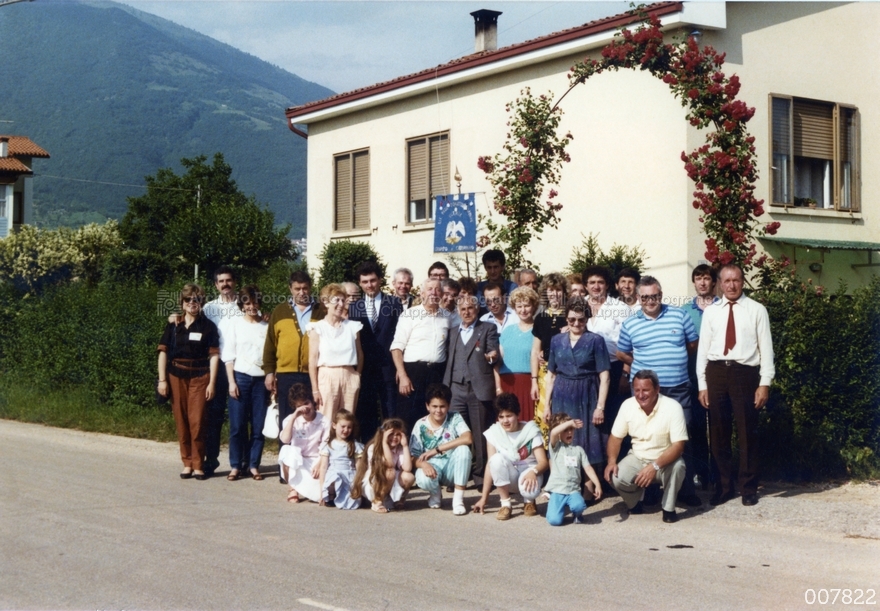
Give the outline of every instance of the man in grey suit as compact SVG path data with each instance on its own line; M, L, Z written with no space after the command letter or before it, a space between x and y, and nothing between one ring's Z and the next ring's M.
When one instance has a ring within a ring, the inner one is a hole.
M499 338L495 324L477 320L478 302L475 296L465 295L459 299L458 310L461 321L460 325L450 329L444 383L452 390L451 411L459 412L468 424L473 434L474 452L474 482L481 485L486 463L486 448L483 431L491 425L493 418L492 404L500 385L497 369L498 361Z

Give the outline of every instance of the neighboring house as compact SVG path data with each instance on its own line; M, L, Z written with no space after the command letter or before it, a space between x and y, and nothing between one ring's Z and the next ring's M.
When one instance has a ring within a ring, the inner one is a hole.
M50 154L25 136L0 135L0 238L5 238L15 229L23 224L33 223L33 212L32 161L33 157L50 158Z
M701 31L702 42L728 54L724 72L738 74L743 82L739 98L757 109L750 123L761 171L756 196L766 201L763 222L782 221L778 235L760 243L773 256L787 255L798 261L800 273L834 289L842 277L851 288L866 283L880 266L880 179L880 80L877 75L879 3L745 2L663 2L647 7L660 17L668 37ZM477 52L427 70L286 110L289 128L304 136L298 125L308 125L308 240L313 245L344 238L369 241L390 265L425 270L434 259L431 196L456 191L452 177L458 167L464 192L476 192L480 213L490 212L491 186L477 166L477 157L501 152L507 130L505 106L527 85L536 95L550 91L556 99L568 88L567 71L575 61L595 56L632 17L619 15L504 48L493 48L498 12L477 11ZM680 155L703 144L705 136L684 120L684 110L661 81L644 72L623 70L595 76L565 97L561 133L572 132L571 163L564 168L557 201L564 203L561 226L531 244L531 257L545 272L564 268L585 234L598 233L601 244L641 245L649 255L647 271L662 280L667 297L690 295L690 270L704 260L704 236ZM320 247L312 247L308 263L315 268Z

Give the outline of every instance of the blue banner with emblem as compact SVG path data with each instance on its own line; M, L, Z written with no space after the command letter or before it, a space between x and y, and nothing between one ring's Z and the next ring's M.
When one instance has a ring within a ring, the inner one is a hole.
M449 194L435 197L435 230L434 253L476 252L476 233L477 229L475 197L474 192L464 194Z

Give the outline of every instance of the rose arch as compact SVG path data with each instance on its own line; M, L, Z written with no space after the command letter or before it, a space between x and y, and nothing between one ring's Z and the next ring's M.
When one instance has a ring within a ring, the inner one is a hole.
M700 47L693 37L665 43L657 16L639 13L644 20L635 31L624 28L602 51L600 60L587 59L574 65L568 75L570 87L554 105L547 95L534 97L527 87L506 109L511 114L508 137L503 153L479 158L478 165L487 175L494 191L493 209L506 218L506 223L496 223L491 217L484 219L488 235L481 238L484 245L491 241L506 248L510 268L528 263L524 252L533 234L541 233L544 227L558 227L562 206L553 187L559 183L563 163L570 161L566 148L573 136L569 133L561 137L557 133L562 113L560 103L567 93L596 74L622 68L645 70L664 82L687 110L686 119L695 127L708 130L704 144L690 153L682 152L681 157L688 176L695 184L692 205L699 210L706 237L706 259L713 264L739 263L747 271L766 262L766 256L757 257L754 237L766 234L776 234L779 222L764 224L757 219L764 214L763 201L754 197L756 175L754 139L745 128L755 111L737 98L741 86L737 75L726 76L721 70L725 57L709 46Z

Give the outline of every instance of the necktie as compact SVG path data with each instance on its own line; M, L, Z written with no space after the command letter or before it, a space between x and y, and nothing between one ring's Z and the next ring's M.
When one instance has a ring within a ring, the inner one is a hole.
M734 348L736 344L736 334L733 309L735 302L729 302L728 304L730 307L726 331L725 342L724 355L728 355L728 352Z
M371 297L367 296L365 300L367 308L367 312L370 323L372 329L374 330L377 319L377 310L375 306L375 300Z

